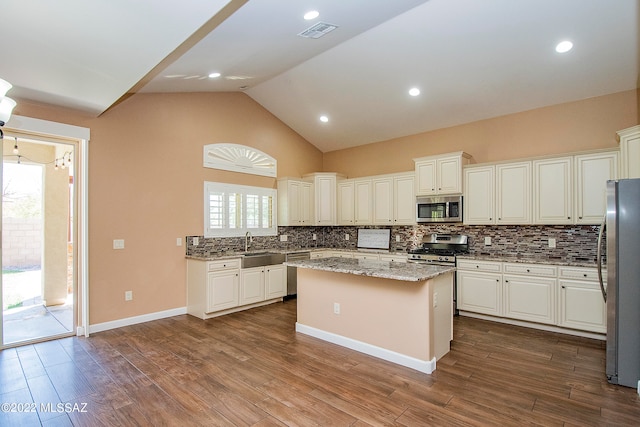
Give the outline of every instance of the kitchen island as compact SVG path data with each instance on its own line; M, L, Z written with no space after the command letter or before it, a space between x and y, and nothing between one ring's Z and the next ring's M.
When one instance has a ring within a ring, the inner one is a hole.
M452 303L453 299L453 276L455 268L420 264L341 258L324 258L301 261L286 262L287 266L297 267L298 282L296 331L389 361L427 373L435 371L437 360L448 352L453 335Z

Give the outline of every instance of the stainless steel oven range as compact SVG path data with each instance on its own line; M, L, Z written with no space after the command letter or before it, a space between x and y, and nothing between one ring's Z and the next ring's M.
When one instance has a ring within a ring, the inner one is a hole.
M456 234L435 234L424 235L421 246L409 251L408 256L408 262L431 264L456 267L456 255L469 253L468 236ZM457 304L457 288L456 279L454 273L453 306L454 314L458 315Z

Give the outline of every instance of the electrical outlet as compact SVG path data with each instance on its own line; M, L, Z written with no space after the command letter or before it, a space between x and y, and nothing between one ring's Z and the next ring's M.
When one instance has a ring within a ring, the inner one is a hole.
M401 240L401 239L400 235L396 235L396 242L400 242Z
M193 237L192 242L193 245L196 246L199 244L199 238L197 237Z
M350 237L349 234L345 234L345 240L347 240L348 241Z
M556 239L554 238L549 238L548 240L548 244L549 248L556 248Z
M133 297L132 291L125 291L125 301L130 301L134 298Z
M340 314L340 303L334 302L334 308L333 306L334 314Z
M280 241L283 242L287 242L288 240L288 235L280 235Z
M315 240L313 241L317 240L317 235L318 234L314 233L312 235L312 240Z
M124 243L124 239L114 239L113 242L113 249L124 249L125 245Z
M182 246L182 238L178 237L177 239L176 237L176 246Z
M487 246L491 245L492 243L491 237L485 237L484 240L484 244Z

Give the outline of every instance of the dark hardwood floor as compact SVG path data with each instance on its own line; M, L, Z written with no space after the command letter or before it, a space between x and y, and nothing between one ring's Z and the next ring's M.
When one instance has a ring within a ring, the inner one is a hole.
M94 334L88 339L74 337L0 351L0 399L3 404L0 425L91 426L202 426L235 425L249 426L378 425L419 426L541 425L545 426L640 425L640 399L635 389L609 385L604 374L604 346L602 342L460 317L454 320L455 336L451 352L438 362L436 373L428 375L295 333L296 300L203 321L186 315Z

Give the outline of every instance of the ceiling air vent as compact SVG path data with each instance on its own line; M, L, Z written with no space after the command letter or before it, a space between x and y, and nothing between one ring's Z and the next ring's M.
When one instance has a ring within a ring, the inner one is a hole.
M297 34L302 37L309 38L317 39L322 37L332 31L338 28L336 25L320 22Z

